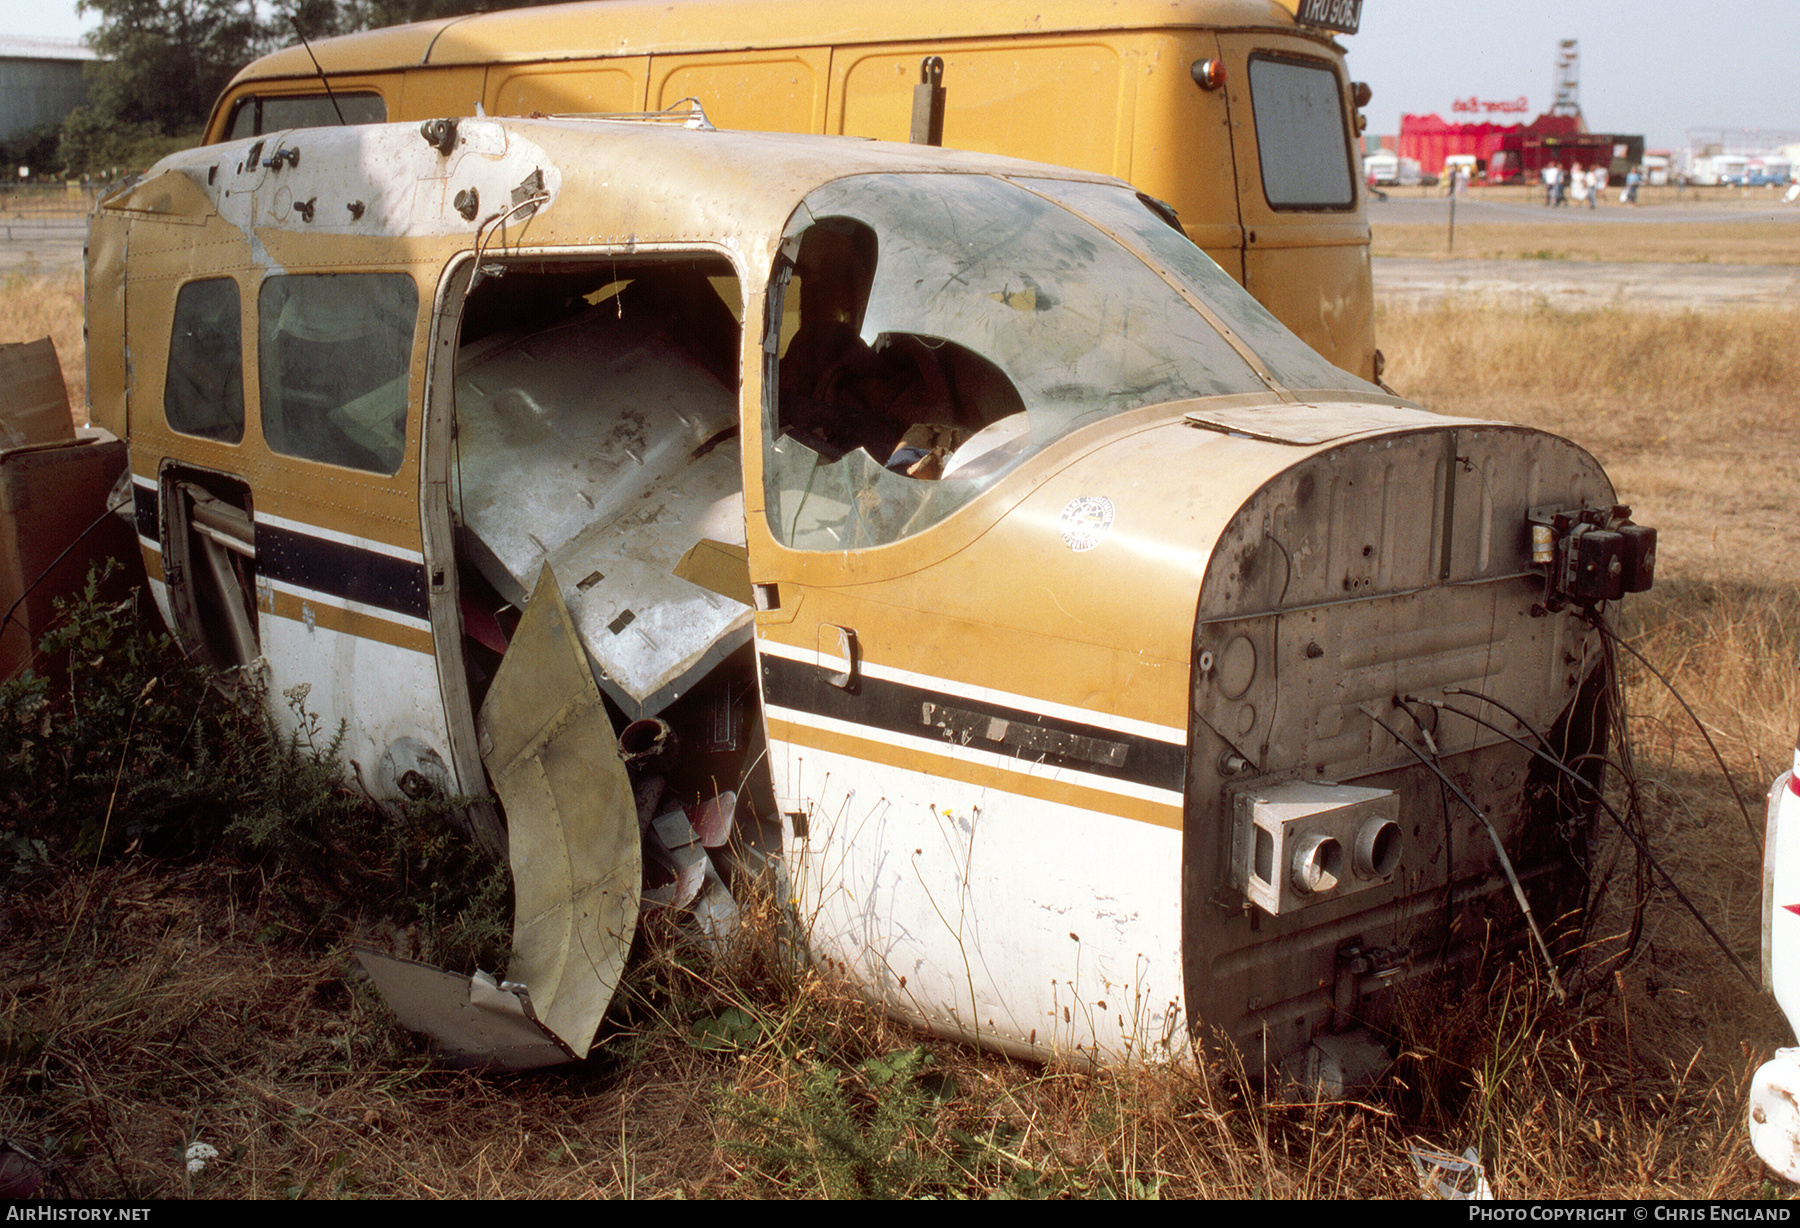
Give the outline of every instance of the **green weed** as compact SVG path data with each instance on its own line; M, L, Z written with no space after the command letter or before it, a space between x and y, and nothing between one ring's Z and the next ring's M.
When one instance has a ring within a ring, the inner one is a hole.
M510 930L510 882L505 868L482 857L448 820L469 799L445 796L380 806L350 782L341 727L331 731L305 705L306 685L285 693L286 728L248 670L227 680L184 659L165 633L148 625L141 599L111 602L100 596L112 571L96 571L76 599L57 603L58 620L40 642L39 663L56 666L58 680L29 671L0 685L0 880L52 871L62 857L77 856L93 862L137 851L254 866L259 908L279 902L285 914L272 932L299 933L327 943L373 922L417 935L408 953L453 967L502 967Z

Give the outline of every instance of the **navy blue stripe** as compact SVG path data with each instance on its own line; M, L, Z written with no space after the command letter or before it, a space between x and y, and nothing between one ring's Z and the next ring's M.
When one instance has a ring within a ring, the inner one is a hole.
M422 619L428 618L428 594L423 564L258 521L255 527L256 567L258 575L378 608ZM159 491L133 483L134 514L138 535L160 544Z
M859 677L852 693L830 683L828 670L766 653L760 658L767 704L868 727L872 731L938 738L1031 762L1040 762L1178 793L1184 790L1186 747L1098 726L1074 722L890 681ZM944 709L1023 726L1004 741L970 734L967 721L953 720L954 733L940 725ZM1094 758L1093 743L1123 747L1122 761L1116 767ZM1045 748L1066 739L1072 754Z
M137 534L160 544L160 524L157 488L140 486L134 482L132 486L134 497L134 515Z
M258 521L256 525L256 565L259 576L420 619L428 618L428 594L423 564Z

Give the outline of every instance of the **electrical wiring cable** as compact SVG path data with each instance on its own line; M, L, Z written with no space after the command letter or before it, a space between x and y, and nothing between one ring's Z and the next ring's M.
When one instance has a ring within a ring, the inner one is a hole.
M1596 611L1589 611L1589 620L1609 641L1623 648L1658 679L1682 707L1707 744L1743 816L1747 831L1760 852L1761 836L1739 789L1714 741L1699 718L1676 687L1639 652L1608 626L1603 616Z
M1422 703L1478 723L1507 738L1590 790L1599 806L1611 817L1636 848L1639 854L1655 871L1754 990L1762 987L1744 964L1655 858L1648 846L1619 813L1604 797L1597 786L1556 757L1531 746L1523 739L1468 711L1450 706L1442 701L1406 695L1399 702Z
M1553 993L1559 1002L1567 1001L1567 995L1561 984L1555 961L1541 932L1526 896L1497 831L1483 811L1441 768L1390 725L1367 703L1360 709L1440 779L1487 831L1499 862L1534 940L1545 962Z

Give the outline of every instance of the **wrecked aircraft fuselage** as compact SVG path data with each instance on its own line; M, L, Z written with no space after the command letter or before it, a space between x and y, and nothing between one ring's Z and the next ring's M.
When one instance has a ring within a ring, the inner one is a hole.
M1155 205L1113 179L1008 160L858 141L683 130L620 122L477 120L291 132L174 155L99 210L90 249L90 382L94 419L130 440L138 531L159 604L189 649L307 693L373 792L499 797L469 814L471 837L511 859L519 905L511 986L368 957L401 1013L469 1059L519 1067L583 1056L616 982L641 908L685 907L712 933L731 924L730 870L748 860L785 874L813 944L892 1011L939 1031L1033 1056L1161 1054L1212 1035L1274 1060L1380 1016L1394 987L1525 934L1528 895L1545 945L1582 898L1592 805L1487 722L1529 727L1578 764L1606 739L1597 636L1580 611L1650 582L1650 560L1596 462L1571 443L1532 429L1432 415L1326 364L1220 272Z

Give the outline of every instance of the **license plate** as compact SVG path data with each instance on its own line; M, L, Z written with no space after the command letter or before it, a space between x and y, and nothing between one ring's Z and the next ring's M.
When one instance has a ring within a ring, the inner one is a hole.
M1299 23L1326 28L1347 34L1355 34L1359 29L1362 0L1300 0L1295 18Z

